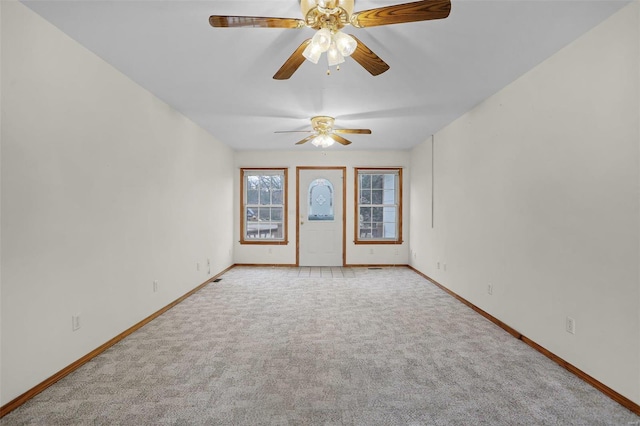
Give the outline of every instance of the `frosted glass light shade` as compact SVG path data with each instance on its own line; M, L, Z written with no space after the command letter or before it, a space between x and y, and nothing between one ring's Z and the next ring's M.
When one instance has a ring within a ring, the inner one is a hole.
M312 41L304 50L302 54L308 60L315 64L317 64L322 53L322 52Z
M345 62L344 56L342 55L336 46L336 43L332 43L331 46L327 52L327 56L328 64L329 66L333 66L338 65L344 62Z
M325 134L321 134L312 140L311 142L314 146L319 147L325 148L330 146L334 144L334 140L329 136Z
M334 38L336 46L339 52L344 56L350 56L355 50L357 46L357 41L351 36L340 31L339 31L334 34Z
M330 30L326 28L322 28L316 32L312 39L311 44L315 44L319 48L321 52L327 51L330 47L332 40L332 36Z

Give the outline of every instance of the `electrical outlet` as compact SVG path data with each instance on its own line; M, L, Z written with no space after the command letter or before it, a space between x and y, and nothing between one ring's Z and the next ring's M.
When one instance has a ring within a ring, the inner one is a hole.
M199 271L200 271L200 263L196 263L196 270Z
M576 327L574 319L570 317L566 317L566 331L571 334L575 334L575 327Z
M490 295L494 294L493 293L493 286L492 284L488 284L487 287L487 293Z
M158 282L159 281L155 280L153 282L153 292L157 292L158 290Z
M211 275L211 265L210 260L211 259L207 258L207 269L208 275Z
M72 315L72 331L77 331L81 326L80 317L80 313L76 313L78 314Z

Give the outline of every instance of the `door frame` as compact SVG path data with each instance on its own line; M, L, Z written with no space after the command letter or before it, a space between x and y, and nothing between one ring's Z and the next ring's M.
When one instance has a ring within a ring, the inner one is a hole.
M296 256L295 265L299 267L300 231L300 170L342 170L342 266L346 266L346 198L346 166L297 166L296 169L296 245Z

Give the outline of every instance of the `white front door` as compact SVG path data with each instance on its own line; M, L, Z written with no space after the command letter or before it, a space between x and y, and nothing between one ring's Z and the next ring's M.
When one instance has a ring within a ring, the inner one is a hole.
M298 225L298 265L303 266L343 266L343 220L344 216L343 205L343 194L344 168L326 168L328 169L298 167Z

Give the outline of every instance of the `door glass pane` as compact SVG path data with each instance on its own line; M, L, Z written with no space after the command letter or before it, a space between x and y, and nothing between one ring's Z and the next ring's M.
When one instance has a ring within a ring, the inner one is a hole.
M313 181L310 183L308 191L308 221L330 221L334 220L334 202L333 198L334 192L333 186L329 180L320 178Z

